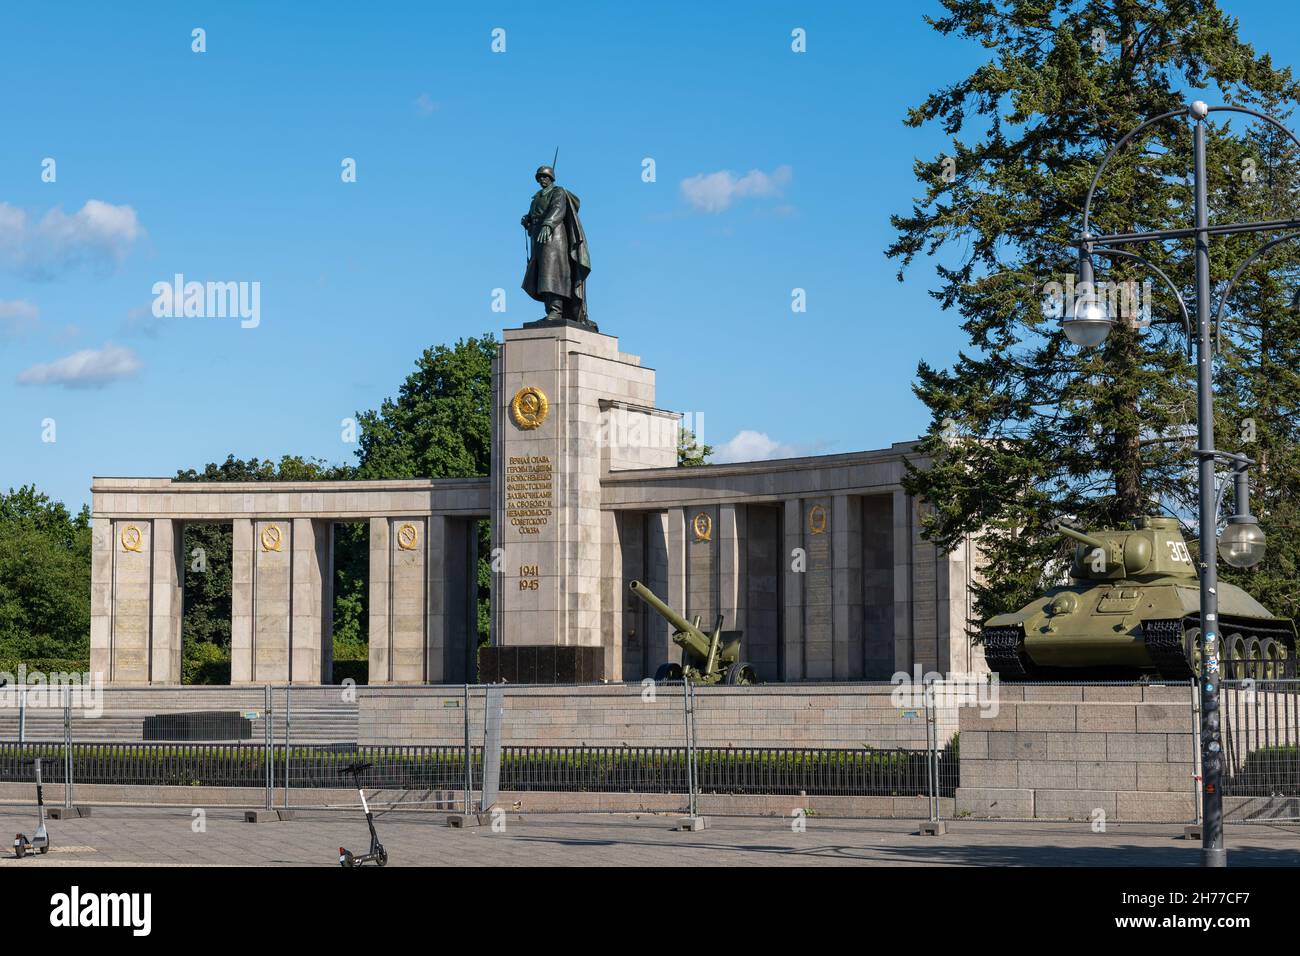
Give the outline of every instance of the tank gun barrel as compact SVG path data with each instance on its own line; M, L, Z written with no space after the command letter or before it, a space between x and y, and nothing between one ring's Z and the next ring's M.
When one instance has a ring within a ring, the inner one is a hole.
M1106 546L1105 542L1077 530L1061 524L1057 524L1056 529L1059 533L1082 543L1092 548L1097 548L1105 550Z

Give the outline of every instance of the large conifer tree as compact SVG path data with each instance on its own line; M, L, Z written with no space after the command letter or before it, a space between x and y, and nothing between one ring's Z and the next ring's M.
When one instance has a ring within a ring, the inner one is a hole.
M898 234L888 253L900 261L899 279L918 255L933 257L938 281L930 294L960 317L968 343L951 369L920 364L915 391L933 413L921 450L934 465L909 473L904 484L930 504L922 532L943 547L978 531L986 564L973 612L977 620L1022 605L1040 590L1065 549L1049 527L1061 515L1091 526L1116 526L1153 511L1188 517L1196 392L1182 328L1173 299L1155 281L1152 325L1120 324L1102 348L1086 352L1069 344L1043 306L1049 282L1064 283L1077 266L1074 247L1088 185L1103 156L1129 129L1200 96L1215 102L1294 101L1298 91L1291 77L1239 39L1236 22L1211 2L1108 0L942 0L947 15L930 21L939 33L983 45L990 56L973 74L933 93L906 116L908 125L939 124L953 140L945 154L914 164L924 190L908 214L892 217ZM1170 121L1129 143L1109 168L1094 205L1093 234L1191 226L1191 134L1187 123ZM1242 164L1255 151L1242 124L1214 123L1209 130L1212 215L1239 215ZM1191 243L1171 243L1138 250L1170 275L1194 310ZM1157 279L1138 264L1098 257L1098 276L1118 282ZM1248 253L1248 244L1215 242L1214 277L1224 280ZM1294 348L1293 333L1273 327L1277 349Z

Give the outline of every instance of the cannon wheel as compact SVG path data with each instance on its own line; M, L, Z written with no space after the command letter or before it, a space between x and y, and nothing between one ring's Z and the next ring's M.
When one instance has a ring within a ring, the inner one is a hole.
M729 666L725 676L725 685L752 685L758 683L757 675L752 665L742 662L736 662Z
M674 681L682 680L683 674L680 663L669 663L661 664L655 672L654 679L657 682Z

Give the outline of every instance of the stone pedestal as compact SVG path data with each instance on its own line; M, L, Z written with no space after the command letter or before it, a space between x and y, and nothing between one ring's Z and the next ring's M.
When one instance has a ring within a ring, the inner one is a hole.
M611 468L662 467L675 464L677 418L654 408L654 373L635 356L620 352L615 337L569 326L548 326L506 331L493 371L494 402L492 480L494 566L493 647L601 647L601 476ZM585 658L561 651L574 664L557 667L556 673L585 672Z

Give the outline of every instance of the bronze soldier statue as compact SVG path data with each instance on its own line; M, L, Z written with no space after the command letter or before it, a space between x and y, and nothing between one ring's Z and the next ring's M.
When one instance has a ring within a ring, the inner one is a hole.
M540 321L526 325L566 322L581 324L595 331L598 327L588 318L585 284L590 268L587 240L578 215L580 204L579 198L556 184L552 166L540 166L534 175L541 188L533 195L529 212L520 219L531 241L531 250L522 287L530 297L545 304L547 313Z

